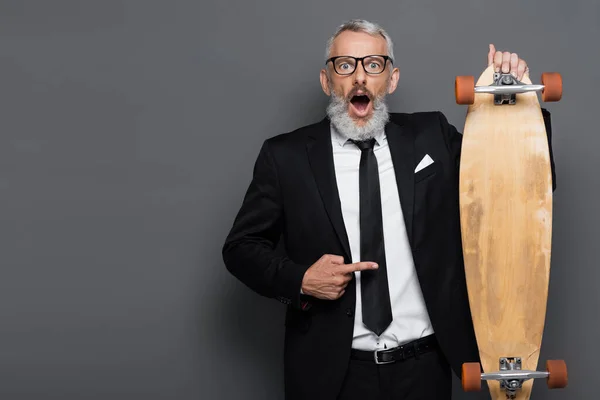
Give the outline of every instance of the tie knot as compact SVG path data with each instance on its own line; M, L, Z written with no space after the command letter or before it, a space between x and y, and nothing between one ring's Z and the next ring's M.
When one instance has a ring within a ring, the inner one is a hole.
M362 151L372 149L373 149L376 141L374 138L373 138L361 141L355 140L350 140Z

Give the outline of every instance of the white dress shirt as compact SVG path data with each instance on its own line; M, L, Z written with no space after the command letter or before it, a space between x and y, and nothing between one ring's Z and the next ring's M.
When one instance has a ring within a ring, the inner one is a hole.
M355 272L356 280L356 303L353 344L354 349L371 350L395 347L407 342L433 333L433 331L417 277L403 217L394 169L385 132L381 132L376 138L374 152L378 161L382 204L384 240L389 289L393 316L393 320L380 337L366 328L362 321L360 272ZM354 144L345 138L331 126L331 133L335 171L344 222L348 237L353 263L360 261L359 179L359 169L361 150Z

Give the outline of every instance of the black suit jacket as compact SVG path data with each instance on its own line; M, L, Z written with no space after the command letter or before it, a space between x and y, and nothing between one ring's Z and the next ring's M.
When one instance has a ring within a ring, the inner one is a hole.
M324 254L342 255L347 263L352 263L337 190L333 160L329 120L324 118L321 122L270 138L263 143L254 168L253 178L223 248L223 255L226 267L235 277L260 295L277 299L288 305L285 320L284 370L286 399L334 400L342 384L348 363L352 340L356 296L355 281L351 281L344 295L337 301L326 301L299 294L305 271ZM392 113L386 132L395 171L402 209L418 277L433 327L442 351L455 373L460 376L462 362L480 361L470 314L463 265L459 208L458 174L462 136L440 112ZM416 173L414 167L427 153L436 162ZM551 136L550 114L543 109L549 140ZM552 159L553 181L554 186L554 163ZM277 246L281 237L283 246Z

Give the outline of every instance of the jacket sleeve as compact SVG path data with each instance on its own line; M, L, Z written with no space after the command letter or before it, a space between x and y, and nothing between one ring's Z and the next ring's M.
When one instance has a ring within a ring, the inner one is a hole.
M552 181L552 186L554 192L556 189L556 176L555 163L553 155L552 138L552 132L551 115L549 111L543 108L542 107L542 112L546 129L547 136L549 149L549 154L551 167Z
M443 113L438 112L444 138L447 147L455 163L457 171L460 165L460 159L462 140L462 136L453 125L449 123ZM556 189L556 177L555 164L553 156L552 141L552 133L551 114L547 109L541 108L545 125L548 143L551 168L552 182L552 187L553 193Z
M252 179L247 190L240 209L222 248L222 255L227 270L240 281L260 295L277 299L281 302L298 308L302 307L300 292L304 275L309 266L296 264L280 250L276 248L282 234L283 214L283 206L276 166L267 140L263 144L254 166Z

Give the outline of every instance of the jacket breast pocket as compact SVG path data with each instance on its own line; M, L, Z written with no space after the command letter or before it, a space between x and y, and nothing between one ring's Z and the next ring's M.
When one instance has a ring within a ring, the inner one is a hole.
M435 176L437 172L438 173L441 164L437 162L435 162L415 173L414 179L415 183L416 184L428 178Z

